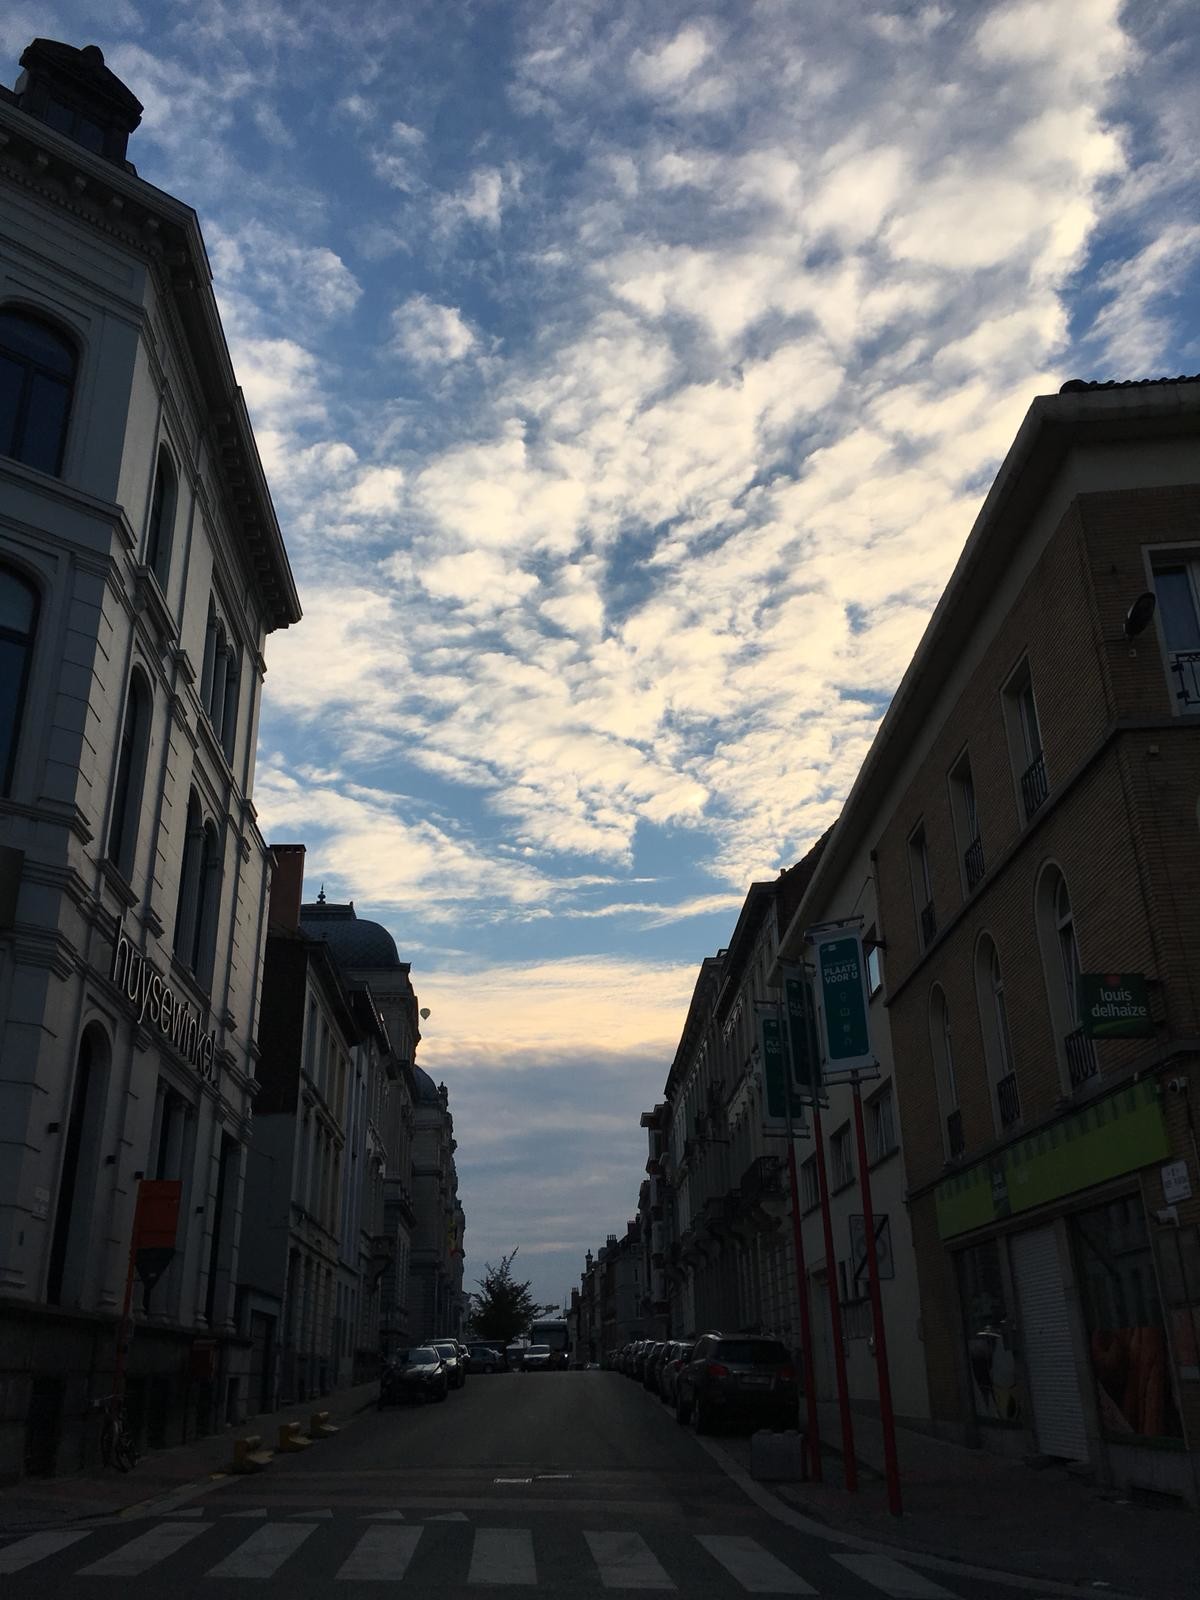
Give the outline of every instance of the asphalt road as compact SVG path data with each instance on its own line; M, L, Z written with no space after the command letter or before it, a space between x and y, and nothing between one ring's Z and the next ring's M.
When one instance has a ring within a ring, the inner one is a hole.
M336 1435L297 1455L277 1458L264 1473L198 1485L166 1507L38 1535L0 1547L0 1587L6 1600L121 1594L151 1600L265 1589L300 1600L335 1594L348 1600L397 1588L412 1600L492 1589L535 1591L537 1600L597 1600L602 1595L660 1590L700 1600L726 1600L749 1593L818 1595L860 1600L899 1595L907 1600L986 1600L1015 1591L978 1578L925 1570L918 1558L892 1559L812 1536L747 1496L713 1456L651 1396L615 1373L476 1376L441 1405L364 1412Z

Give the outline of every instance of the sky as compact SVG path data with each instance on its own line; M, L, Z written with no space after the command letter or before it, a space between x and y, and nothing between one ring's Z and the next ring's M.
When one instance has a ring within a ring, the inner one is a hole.
M417 1060L451 1091L469 1282L513 1247L540 1300L562 1301L592 1249L633 1216L647 1147L637 1118L661 1097L699 962L727 943L748 884L796 861L835 817L1030 400L1072 377L1127 378L1200 371L1200 52L1193 0L866 4L864 0L398 0L338 7L301 0L110 0L104 5L13 2L0 20L9 83L33 36L96 44L146 108L129 150L142 176L198 209L222 315L296 576L305 620L270 640L255 797L266 840L307 845L307 885L388 926L429 1011Z

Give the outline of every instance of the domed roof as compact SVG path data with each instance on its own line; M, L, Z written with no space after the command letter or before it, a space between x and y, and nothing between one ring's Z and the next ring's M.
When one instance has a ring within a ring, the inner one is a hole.
M365 969L396 969L402 967L394 939L381 924L357 917L352 904L347 906L313 903L301 907L300 927L307 936L327 942L337 962L344 970Z
M415 1099L417 1104L440 1104L440 1096L437 1088L429 1074L418 1066L413 1066L416 1091Z

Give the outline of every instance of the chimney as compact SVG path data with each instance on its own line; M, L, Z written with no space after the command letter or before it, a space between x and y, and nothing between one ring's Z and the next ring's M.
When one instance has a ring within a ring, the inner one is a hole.
M20 57L22 71L13 92L21 109L82 146L116 164L132 169L126 159L128 138L140 123L143 107L123 82L105 65L102 51L93 44L80 49L58 41L35 38Z
M274 866L271 885L268 918L269 929L296 932L299 928L304 874L305 846L301 844L270 845L270 850Z

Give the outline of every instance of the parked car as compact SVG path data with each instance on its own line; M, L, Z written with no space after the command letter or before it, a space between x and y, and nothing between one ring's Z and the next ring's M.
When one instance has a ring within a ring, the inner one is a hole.
M465 1385L467 1373L465 1360L456 1341L450 1339L434 1341L434 1346L446 1367L449 1387L461 1389Z
M789 1352L780 1341L764 1337L708 1333L697 1339L689 1360L681 1369L677 1380L676 1419L681 1423L690 1422L697 1432L703 1433L722 1423L793 1428L797 1425L798 1389L796 1372Z
M524 1350L522 1367L526 1371L550 1371L553 1363L553 1353L549 1344L532 1344Z
M657 1392L658 1369L663 1355L667 1347L666 1341L655 1341L650 1343L643 1361L642 1383L644 1388L652 1392Z
M668 1347L659 1377L659 1393L663 1403L673 1408L676 1402L678 1379L681 1368L690 1359L693 1347L692 1342L674 1341Z
M504 1352L506 1364L511 1371L521 1371L526 1347L521 1345L508 1345Z
M651 1340L640 1340L635 1345L630 1364L630 1376L636 1381L641 1383L644 1373L645 1361L651 1347Z
M470 1342L467 1346L467 1368L469 1372L492 1373L505 1369L505 1358L502 1352L490 1345Z
M437 1349L431 1346L416 1346L396 1352L381 1370L378 1409L393 1404L446 1400L449 1383L446 1367Z

